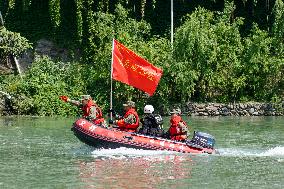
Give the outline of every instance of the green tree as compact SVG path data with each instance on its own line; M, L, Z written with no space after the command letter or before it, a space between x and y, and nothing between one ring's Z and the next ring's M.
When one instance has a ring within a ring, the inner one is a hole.
M283 58L278 57L271 54L273 41L273 38L269 37L267 32L259 29L255 24L250 34L244 41L244 45L245 47L242 59L243 64L241 70L246 76L246 85L243 89L243 95L245 99L261 101L266 100L270 100L274 95L279 94L279 90L278 92L277 89L281 88L280 83L283 82L283 76L281 72L283 69Z
M14 109L16 109L20 115L36 115L43 116L66 115L74 115L77 110L70 105L59 100L59 95L66 95L75 98L86 92L85 83L82 78L82 74L84 69L81 65L74 63L53 62L49 57L36 57L36 58L31 67L21 80L19 77L8 77L2 84L3 88L13 96Z
M274 18L272 30L273 42L273 46L275 49L275 53L278 55L283 57L284 47L284 5L283 1L279 0L276 0L275 3L275 7L274 5L273 12Z
M240 65L239 57L242 53L243 48L239 31L239 27L242 23L240 19L230 25L229 21L230 17L224 14L217 19L214 17L214 13L201 8L200 8L186 18L184 24L178 28L175 35L174 56L175 63L172 66L175 89L180 94L181 101L186 101L192 98L196 100L206 100L210 101L214 100L225 101L232 100L235 96L239 86L235 83L241 81L234 75L237 66ZM242 81L239 85L243 85Z
M9 31L5 28L1 28L3 29L0 29L0 57L3 58L4 58L11 54L17 56L19 55L29 48L31 48L31 45L28 40L20 35L20 33L13 32Z

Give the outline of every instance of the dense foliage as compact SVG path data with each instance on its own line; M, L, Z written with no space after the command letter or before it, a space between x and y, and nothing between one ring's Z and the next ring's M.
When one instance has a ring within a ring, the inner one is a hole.
M1 29L0 27L0 59L6 57L11 54L12 55L19 55L29 48L33 47L31 45L26 38L23 37L18 33L13 32L9 31L4 27Z
M36 57L35 61L34 61L32 66L22 79L19 77L11 76L5 79L2 85L4 85L6 90L11 94L13 94L13 107L17 112L15 113L26 115L71 115L75 113L75 109L70 106L59 101L59 95L64 95L77 96L86 90L84 87L84 82L82 78L81 70L83 70L83 67L75 63L71 63L55 62L51 61L49 57Z
M81 94L91 94L105 110L109 108L110 84L110 71L112 38L116 39L155 65L163 69L163 76L154 96L149 98L142 92L119 82L113 81L114 87L113 97L114 105L118 108L124 100L131 99L137 102L139 107L146 103L151 103L159 109L173 103L185 103L189 101L229 102L236 101L278 101L283 99L284 79L283 75L284 67L284 8L282 0L269 1L269 8L261 10L261 1L244 1L244 7L237 1L206 1L189 3L184 1L175 1L176 12L175 17L175 35L173 47L171 46L168 33L170 19L165 19L171 2L143 0L128 1L124 0L106 1L79 0L73 1L45 0L0 0L0 9L4 14L6 29L19 32L33 43L42 38L47 38L74 52L79 52L82 58L80 62L65 62L52 60L47 57L37 57L30 68L21 79L16 76L0 77L0 88L4 89L15 96L14 105L19 114L44 115L73 115L76 109L59 101L58 96L64 94L76 99ZM247 5L254 11L254 16L244 11ZM263 21L260 13L265 13L267 20ZM26 49L27 45L19 48Z

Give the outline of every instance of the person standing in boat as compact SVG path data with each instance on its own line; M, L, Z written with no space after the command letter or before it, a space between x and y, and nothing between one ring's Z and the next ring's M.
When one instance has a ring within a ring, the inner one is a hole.
M140 122L142 123L142 128L139 129L139 133L142 134L151 136L155 136L159 137L163 136L164 132L163 127L163 120L160 114L153 114L154 110L154 107L151 105L146 105L144 108L144 115Z
M117 125L120 130L130 132L136 132L138 127L139 127L139 118L138 114L135 109L135 102L131 101L127 101L127 103L123 105L125 112L124 116L120 119L116 120L109 120L109 123Z
M66 96L60 96L60 99L71 104L80 107L83 112L83 117L93 122L98 125L101 125L106 126L106 123L103 117L102 111L100 107L93 101L90 95L82 95L80 101L72 100Z
M183 121L181 116L181 111L178 107L177 109L173 109L170 113L171 113L170 126L169 130L168 131L169 138L172 140L182 141L186 141L188 132L188 128L186 123L184 120Z

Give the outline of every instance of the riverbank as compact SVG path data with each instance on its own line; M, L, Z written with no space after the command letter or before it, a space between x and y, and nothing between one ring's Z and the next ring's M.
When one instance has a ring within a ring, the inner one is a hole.
M225 104L219 103L198 103L190 102L185 105L179 105L181 106L176 105L176 107L181 107L182 113L183 115L196 116L283 116L284 114L284 101L281 102L283 103L261 103L257 102L239 103L229 103Z

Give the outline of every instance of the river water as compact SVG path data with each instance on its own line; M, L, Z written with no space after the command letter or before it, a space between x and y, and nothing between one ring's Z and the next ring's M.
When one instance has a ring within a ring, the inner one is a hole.
M214 155L197 155L163 151L153 151L122 148L116 149L97 149L88 146L79 141L70 130L71 126L75 119L67 118L0 117L0 188L130 188L162 188L193 189L208 188L212 189L229 188L236 188L277 189L284 188L284 117L184 117L190 126L190 131L197 130L212 134L216 139L216 149L221 153Z

